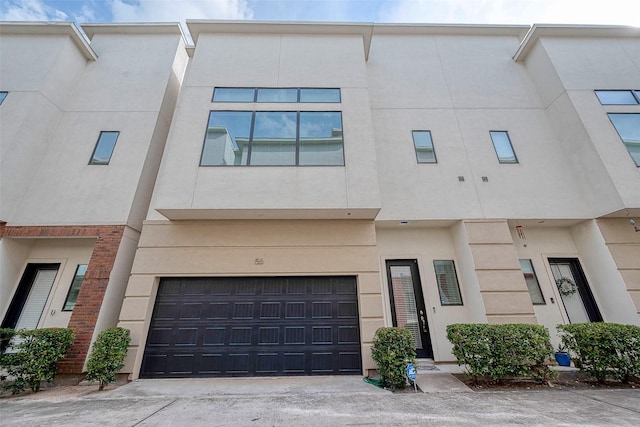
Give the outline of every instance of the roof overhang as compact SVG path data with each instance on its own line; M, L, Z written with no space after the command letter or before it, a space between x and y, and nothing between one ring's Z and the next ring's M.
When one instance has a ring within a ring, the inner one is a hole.
M53 35L58 35L69 36L73 41L77 47L87 60L95 61L98 57L89 44L87 40L79 30L75 23L71 22L0 22L0 34L27 35L44 35L48 36Z
M516 37L521 40L526 35L530 28L528 25L497 25L453 24L375 24L373 34L390 35L462 35L485 36L511 36Z
M522 61L526 59L527 55L536 42L541 37L556 37L579 38L587 38L591 37L600 38L636 38L640 37L640 27L624 26L584 25L568 25L546 24L534 24L524 38L519 48L513 57L516 62Z
M180 25L177 21L170 23L88 23L80 24L83 30L91 40L97 34L172 34L181 35L186 44L186 38Z
M330 23L308 22L279 22L257 21L229 21L207 20L187 20L186 23L194 43L196 46L200 34L206 33L213 34L290 34L313 35L350 35L362 37L363 41L365 60L368 60L373 30L373 23Z

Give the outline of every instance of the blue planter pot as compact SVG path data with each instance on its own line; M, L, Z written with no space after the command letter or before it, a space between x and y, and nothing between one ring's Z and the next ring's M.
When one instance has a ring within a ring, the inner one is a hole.
M559 366L570 366L571 362L570 356L566 353L556 352L555 354L555 358Z

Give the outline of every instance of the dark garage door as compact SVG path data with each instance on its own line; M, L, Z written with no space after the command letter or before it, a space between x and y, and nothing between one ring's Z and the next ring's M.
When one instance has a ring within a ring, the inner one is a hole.
M160 281L140 375L144 378L179 377L260 376L361 374L361 359L356 282L354 277L269 277L265 278L165 278Z

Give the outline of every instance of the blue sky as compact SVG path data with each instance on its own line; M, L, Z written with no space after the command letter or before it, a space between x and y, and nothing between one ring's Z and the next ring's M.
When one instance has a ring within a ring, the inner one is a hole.
M580 24L614 24L640 26L640 0L310 0L0 0L0 21L57 20L83 22L175 22L187 19L280 20L350 22L434 23L515 24L551 23Z

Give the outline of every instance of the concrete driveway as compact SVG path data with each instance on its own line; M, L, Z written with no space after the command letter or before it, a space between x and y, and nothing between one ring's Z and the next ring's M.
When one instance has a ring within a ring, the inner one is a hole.
M32 395L0 399L0 422L1 426L217 426L327 426L346 425L371 426L485 425L500 426L515 425L640 426L640 391L635 389L615 390L588 389L583 391L551 389L525 391L477 392L448 391L391 393L363 382L362 377L344 377L310 377L227 379L139 380L126 385L101 392L95 386L57 387Z

